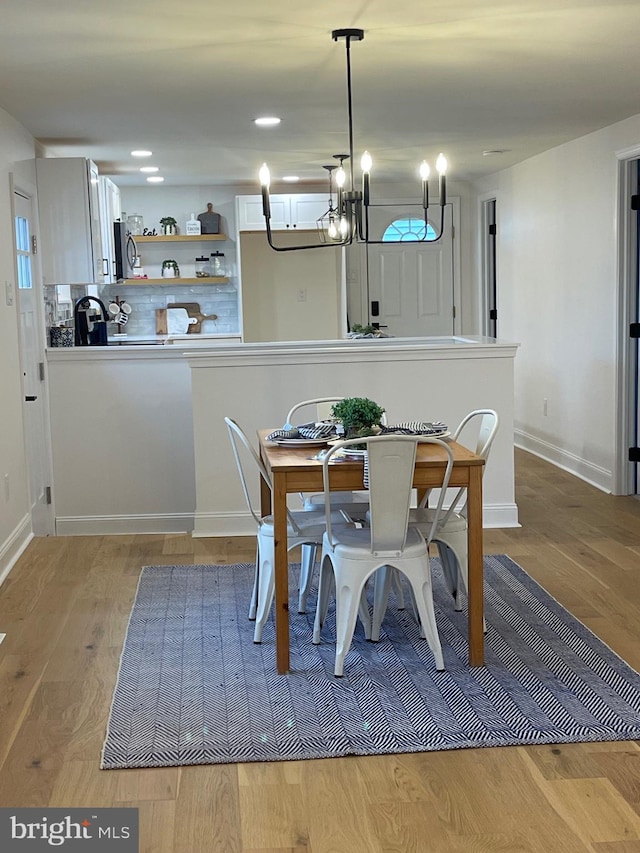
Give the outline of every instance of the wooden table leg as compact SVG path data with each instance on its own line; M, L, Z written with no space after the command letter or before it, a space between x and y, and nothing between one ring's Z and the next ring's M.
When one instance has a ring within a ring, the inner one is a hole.
M468 620L469 646L469 662L471 666L481 666L484 662L483 607L483 512L482 489L482 466L471 466L470 470L468 492Z
M261 475L260 478L260 499L261 517L266 517L271 515L272 509L271 489Z
M275 600L276 652L278 674L288 673L290 666L289 605L288 575L286 478L284 474L273 473L273 488L274 548Z

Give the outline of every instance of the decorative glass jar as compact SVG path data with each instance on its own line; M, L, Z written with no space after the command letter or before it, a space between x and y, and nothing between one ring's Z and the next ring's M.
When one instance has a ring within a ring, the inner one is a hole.
M217 250L215 253L211 253L210 258L210 272L211 276L224 277L226 274L225 255Z
M131 214L127 216L127 229L132 236L142 236L144 227L143 216L139 214Z
M200 257L196 257L195 262L195 274L196 278L202 278L211 276L211 270L209 257L205 256Z

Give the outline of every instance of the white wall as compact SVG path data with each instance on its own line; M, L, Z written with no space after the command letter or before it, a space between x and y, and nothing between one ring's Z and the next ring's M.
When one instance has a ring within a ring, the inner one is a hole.
M515 422L517 443L609 491L613 489L616 410L616 336L627 332L617 329L617 242L616 233L618 164L616 152L640 143L640 115L553 149L476 183L478 192L495 191L498 201L498 335L522 344L515 365ZM546 417L543 410L543 399L549 400Z
M242 290L243 338L245 342L337 339L341 337L341 327L339 315L340 301L340 248L325 248L308 251L279 253L271 249L263 232L243 232L240 238L242 257ZM300 245L309 242L309 234L305 232L287 232L278 235L279 244Z
M279 427L292 404L312 396L367 396L384 406L389 424L413 420L441 420L454 427L471 409L489 407L499 412L500 425L483 480L484 518L486 527L510 527L519 525L514 495L513 424L513 362L517 362L516 347L508 343L447 343L445 339L397 339L378 341L295 342L222 347L210 353L193 350L187 355L192 371L193 413L196 496L194 536L250 535L256 525L246 509L223 419L225 415L237 420L252 442L258 429ZM258 477L251 479L251 487L257 495Z
M0 108L0 233L4 236L0 242L0 505L0 581L32 534L29 513L28 483L23 418L23 401L19 355L17 289L14 260L10 180L10 173L16 173L16 184L23 185L34 180L23 167L17 167L15 163L35 157L34 140L18 122ZM11 306L7 304L7 286L13 297Z

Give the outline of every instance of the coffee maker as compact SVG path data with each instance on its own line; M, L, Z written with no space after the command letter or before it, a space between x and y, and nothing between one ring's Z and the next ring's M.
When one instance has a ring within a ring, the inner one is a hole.
M74 307L75 346L103 346L108 344L107 329L108 315L105 305L99 298L91 296L84 296L77 300ZM92 301L98 304L101 314L95 313L96 309L91 306Z

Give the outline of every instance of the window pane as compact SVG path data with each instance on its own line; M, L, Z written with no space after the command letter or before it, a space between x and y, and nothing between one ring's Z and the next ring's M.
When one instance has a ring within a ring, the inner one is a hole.
M19 253L17 257L18 283L18 289L32 289L31 260L30 255Z
M409 219L396 220L388 226L383 235L382 241L414 241L423 240L425 236L424 220L411 218ZM426 240L434 240L437 234L431 224L427 225Z
M16 248L20 251L30 252L29 241L29 225L28 220L23 217L17 216L16 219Z

